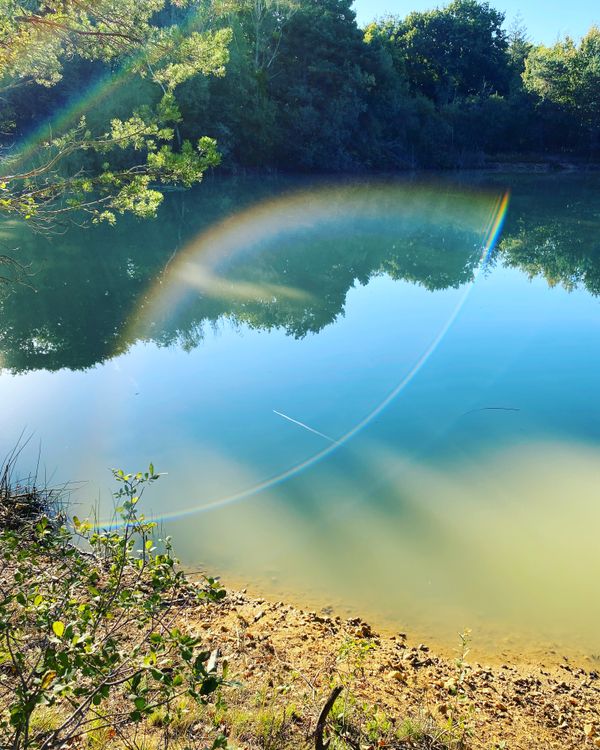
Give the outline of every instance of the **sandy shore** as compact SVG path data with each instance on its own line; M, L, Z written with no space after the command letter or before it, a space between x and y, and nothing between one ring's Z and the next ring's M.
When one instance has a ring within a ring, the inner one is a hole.
M345 619L300 609L290 604L253 597L243 592L231 592L221 604L185 614L189 626L200 629L209 643L230 666L229 678L239 684L226 690L227 711L223 715L222 729L228 733L233 749L312 747L315 726L321 709L335 684L344 687L329 720L335 738L361 750L379 747L522 749L600 747L600 670L578 666L565 656L552 666L531 661L485 664L470 657L468 633L453 658L437 653L426 644L412 642L410 633L379 634L360 618ZM290 716L279 729L271 744L264 742L249 715L253 714ZM365 728L376 722L381 736L371 744ZM257 707L257 695L263 702Z

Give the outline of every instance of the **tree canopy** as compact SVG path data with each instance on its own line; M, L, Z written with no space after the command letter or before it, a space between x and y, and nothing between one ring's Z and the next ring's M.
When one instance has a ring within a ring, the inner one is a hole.
M349 0L67 0L0 0L0 212L44 230L71 214L85 212L92 220L113 222L126 211L142 217L154 216L167 186L189 187L216 165L231 170L250 168L319 172L479 166L491 160L598 158L599 149L600 31L594 26L580 42L566 38L549 47L532 44L522 24L506 30L502 12L479 0L454 0L444 8L383 19L360 30Z
M600 28L594 25L577 45L569 36L550 47L543 46L535 47L526 58L523 79L526 89L538 96L540 100L549 102L565 110L581 127L589 129L592 149L596 147L600 128Z
M422 94L440 105L451 103L458 97L495 93L507 93L507 36L502 27L505 15L490 7L488 3L479 3L475 0L454 0L447 7L431 11L410 13L405 19L389 18L380 24L372 24L367 30L367 36L382 36L389 46L397 68L406 76L412 92Z

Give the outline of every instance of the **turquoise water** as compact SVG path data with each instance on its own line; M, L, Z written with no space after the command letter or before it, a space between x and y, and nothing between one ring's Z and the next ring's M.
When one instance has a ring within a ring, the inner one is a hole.
M600 406L600 177L568 175L507 176L335 182L294 178L212 179L191 193L170 193L156 223L123 219L116 228L77 229L41 239L5 223L2 240L28 268L27 285L12 286L0 300L0 396L3 413L2 449L7 452L23 431L32 438L21 461L32 464L40 444L43 468L52 482L85 481L72 499L86 508L96 502L107 518L110 510L110 466L134 471L152 462L165 475L145 499L147 511L161 520L186 564L207 567L262 591L367 614L386 624L454 643L456 631L472 627L475 639L500 648L531 642L579 647L589 654L599 653L597 578L599 570Z

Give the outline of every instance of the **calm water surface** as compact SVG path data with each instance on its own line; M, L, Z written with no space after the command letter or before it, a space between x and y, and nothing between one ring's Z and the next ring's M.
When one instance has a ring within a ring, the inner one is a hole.
M600 654L598 578L600 571L600 176L545 175L335 183L324 180L257 178L210 180L192 193L170 193L156 223L123 219L116 228L76 229L48 239L29 235L10 223L0 228L3 243L30 265L29 285L15 287L0 299L0 396L3 418L1 446L6 453L23 431L34 437L22 460L27 464L41 446L44 468L53 481L86 480L74 500L109 515L111 466L137 471L151 461L166 474L147 496L145 509L164 522L186 564L206 566L260 589L372 616L381 622L453 645L457 631L472 627L476 641L496 651L528 642ZM512 196L504 218L506 189Z

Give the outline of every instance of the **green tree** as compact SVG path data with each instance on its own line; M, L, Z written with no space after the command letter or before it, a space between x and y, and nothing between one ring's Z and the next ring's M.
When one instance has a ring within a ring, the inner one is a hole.
M594 25L578 45L568 36L551 47L541 46L535 47L526 59L523 77L525 88L536 95L542 103L549 103L557 106L567 113L588 135L588 141L590 152L598 148L600 132L600 29Z
M233 32L227 76L222 80L212 79L204 89L196 76L186 88L189 95L184 106L184 131L197 126L198 117L207 132L219 137L232 166L275 167L286 170L328 170L353 169L360 165L357 140L373 79L365 67L366 49L349 0L232 0L222 20Z
M224 157L224 164L232 168L237 166L264 167L272 166L277 127L275 103L270 94L270 81L276 65L280 44L293 9L291 4L280 2L255 2L231 2L225 7L221 22L231 29L232 39L226 77L209 79L197 75L183 86L181 95L183 120L182 131L192 138L199 132L205 132L217 138Z
M355 168L358 162L355 141L366 106L366 93L374 81L365 69L363 35L357 26L351 0L302 0L290 20L279 50L279 54L269 87L270 94L277 107L278 134L276 164L281 167L304 170L338 170Z
M525 67L525 62L533 47L528 35L527 30L522 21L519 15L511 25L508 31L507 38L508 47L507 52L511 74L511 90L522 88L522 77Z
M459 97L482 94L505 93L508 85L507 46L506 32L502 28L504 15L486 3L480 3L475 0L454 0L447 7L431 11L410 13L404 20L388 19L382 24L381 32L387 36L393 49L397 67L407 75L413 93L421 93L441 105L450 103Z
M253 73L265 83L270 76L278 55L287 26L301 4L295 0L238 0L237 10L244 26L252 61Z
M401 69L397 69L394 60L394 47L390 45L385 33L381 33L377 24L371 24L365 31L364 41L363 68L368 76L369 84L366 94L366 108L361 117L361 125L356 139L361 161L367 168L385 169L415 167L415 152L410 137L412 127L418 118L416 101L410 94L407 80Z
M188 9L188 23L166 26L155 23L156 16L167 0L101 0L91 3L68 0L58 6L41 0L25 3L3 0L0 6L0 94L22 86L54 87L63 77L65 67L73 59L116 65L121 76L149 81L158 91L152 102L122 116L112 118L105 130L93 130L84 117L46 141L35 156L5 153L0 166L0 211L35 223L39 228L56 221L61 216L74 210L86 210L94 219L114 222L116 213L131 212L144 217L154 215L163 195L155 186L168 182L188 186L200 180L205 170L219 163L215 140L203 137L194 142L180 142L176 135L181 116L175 90L193 75L223 75L231 36L229 29L207 29L205 3L179 2Z

